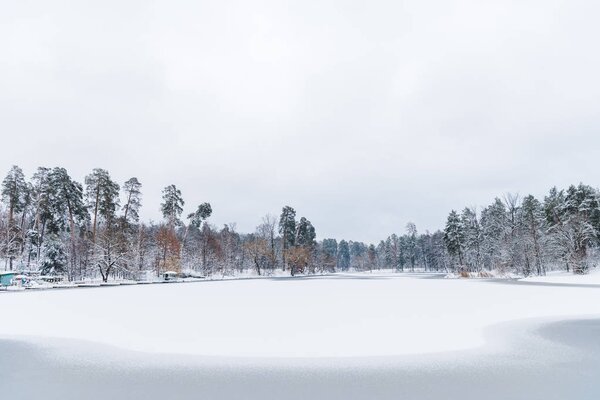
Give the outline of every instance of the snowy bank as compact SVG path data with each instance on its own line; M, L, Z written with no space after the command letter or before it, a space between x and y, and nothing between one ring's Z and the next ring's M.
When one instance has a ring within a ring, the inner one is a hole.
M522 279L520 281L527 282L552 283L559 284L593 285L600 285L600 268L597 267L593 269L586 274L582 275L576 275L571 272L561 271L554 271L550 272L545 276L534 276Z

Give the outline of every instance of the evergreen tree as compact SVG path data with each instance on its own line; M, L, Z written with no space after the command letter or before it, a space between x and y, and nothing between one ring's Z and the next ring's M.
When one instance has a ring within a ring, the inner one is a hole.
M302 217L299 222L297 227L295 243L297 246L306 247L313 247L315 243L316 234L315 229L309 220L304 217Z
M385 268L396 268L395 257L395 253L393 248L392 239L393 238L389 237L385 240L383 249L384 253L384 257L383 259Z
M406 254L408 259L410 263L411 269L414 272L417 259L417 229L415 223L409 222L406 227L407 232L406 239Z
M567 262L572 266L573 272L579 274L587 272L589 266L587 262L588 249L598 245L600 222L600 212L598 200L598 193L591 187L580 183L578 186L570 186L566 193L563 204L559 211L561 216L560 223L554 226L556 230L564 239L561 241L564 252L567 256Z
M139 222L139 211L141 207L141 189L142 185L137 178L133 177L124 183L123 188L123 193L126 200L123 209L123 219L126 224L133 224Z
M13 270L13 260L18 254L23 242L22 231L22 226L15 222L15 215L24 211L30 199L29 191L29 187L26 182L23 172L18 166L13 166L3 181L1 193L2 200L7 206L8 211L5 238L3 247L9 263L9 269Z
M338 244L336 239L325 239L322 241L323 263L329 271L335 271L337 267L338 249Z
M475 210L467 207L463 211L461 217L461 221L464 231L464 251L465 261L470 270L480 271L481 262L481 247L483 238L482 235L482 230Z
M72 180L64 168L56 167L48 174L48 183L50 192L49 201L50 217L48 221L48 233L57 234L61 232L68 232L70 235L70 245L67 253L72 271L76 266L78 253L76 231L77 225L89 220L89 218L86 207L83 200L83 188L81 184Z
M291 248L295 245L296 231L296 219L295 221L296 214L295 210L289 206L285 206L282 210L279 221L279 232L282 236L282 247L283 267L284 271L286 267L286 251Z
M10 228L14 226L14 220L15 214L20 213L24 209L28 192L28 186L25 180L25 177L22 170L17 166L13 166L2 182L2 191L1 189L2 201L7 205L8 211L8 227Z
M360 271L364 270L365 265L367 260L365 258L367 250L367 246L363 243L354 241L349 241L350 253L350 265L356 270Z
M503 202L497 197L493 204L482 210L481 218L481 227L483 235L482 246L482 251L484 258L484 265L490 270L497 268L503 268L505 262L507 257L506 244L507 237L508 223L506 208Z
M169 185L163 189L163 203L161 203L161 210L165 219L172 230L176 226L181 224L180 217L183 211L183 207L185 203L182 197L181 192L175 185Z
M338 264L340 268L344 271L347 271L350 267L350 251L348 242L346 240L342 240L339 242L338 253Z
M279 232L283 238L283 245L284 249L290 248L295 245L296 229L296 222L295 218L296 214L295 210L291 207L285 206L282 210L279 222Z
M40 270L42 274L47 275L63 274L67 272L67 268L68 262L66 252L62 242L58 236L54 234L48 236L48 238L44 243L42 253L41 255Z
M406 235L398 236L398 268L400 271L404 271L405 266L408 262L409 246L408 239Z
M545 275L545 268L543 256L544 252L545 242L544 238L546 229L546 222L544 218L544 212L541 204L534 196L530 195L524 198L521 207L522 218L524 226L526 246L525 247L525 268L526 274L535 268L537 275Z
M212 209L210 203L203 203L198 206L197 210L193 213L188 214L189 223L185 230L184 236L182 242L181 249L182 253L183 253L189 232L190 227L193 227L198 230L202 227L202 223L212 214ZM252 248L256 251L256 246ZM260 270L260 269L257 264L257 269ZM203 245L207 244L203 242Z
M368 246L367 255L367 265L370 271L374 268L376 267L377 256L377 252L375 247L372 243Z
M112 224L116 217L116 212L119 205L119 192L120 188L118 184L112 181L108 172L104 169L96 168L85 178L86 190L86 198L88 207L92 212L92 243L96 242L97 231L99 220L101 220L108 225Z
M40 237L43 237L43 233L46 222L52 218L51 201L51 191L50 178L51 168L39 167L33 176L32 181L32 199L35 208L34 227L37 232L40 232Z
M49 229L51 233L57 233L63 230L67 230L74 236L76 223L84 221L88 219L87 210L83 198L83 188L81 184L72 180L64 168L56 167L48 174L48 181L50 192L50 214L52 215Z
M465 238L464 229L461 219L456 211L452 210L448 217L444 234L444 240L449 253L453 256L458 257L458 262L461 269L464 264L463 253L464 255L464 236Z
M210 203L204 203L200 204L195 212L188 215L188 219L191 225L198 229L200 229L203 221L210 217L212 213L212 209Z

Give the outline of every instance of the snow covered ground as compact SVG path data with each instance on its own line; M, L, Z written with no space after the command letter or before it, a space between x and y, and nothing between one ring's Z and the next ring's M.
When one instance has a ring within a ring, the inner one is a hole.
M243 358L308 358L394 356L437 353L475 348L486 344L486 334L502 323L532 319L532 326L541 322L600 317L600 291L593 287L561 286L550 283L536 285L502 284L482 280L444 279L440 276L425 274L366 273L362 274L336 274L331 276L213 281L178 284L150 285L11 293L0 293L0 308L4 317L0 327L0 338L42 342L47 339L75 339L143 352Z
M585 275L576 275L572 273L563 271L554 271L550 272L545 276L534 276L522 279L523 282L534 282L549 283L566 284L589 285L600 285L600 268L595 268Z

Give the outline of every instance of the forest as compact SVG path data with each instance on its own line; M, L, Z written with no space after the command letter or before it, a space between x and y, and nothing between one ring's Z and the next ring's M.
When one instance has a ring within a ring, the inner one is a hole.
M354 270L392 269L399 271L435 271L462 274L514 274L519 276L544 275L547 271L561 269L582 275L596 264L596 247L600 242L600 210L598 190L583 184L573 185L566 189L551 188L544 199L508 194L495 199L491 205L482 208L470 207L450 212L442 231L419 233L414 223L408 223L401 232L392 234L376 244L330 238L317 240L316 229L307 217L298 217L294 208L285 205L279 216L266 215L253 233L237 232L234 225L214 226L209 221L213 208L209 202L196 202L192 213L183 216L185 202L181 192L175 185L167 185L162 192L161 212L163 217L159 222L142 222L139 215L142 204L142 184L135 176L120 184L112 179L108 171L98 168L85 177L83 184L72 179L66 169L39 167L29 180L19 166L13 166L2 182L0 217L0 256L4 270L37 271L45 275L60 275L71 281L90 279L125 279L142 280L171 270L186 276L230 276L248 272L266 276L281 271L294 275Z

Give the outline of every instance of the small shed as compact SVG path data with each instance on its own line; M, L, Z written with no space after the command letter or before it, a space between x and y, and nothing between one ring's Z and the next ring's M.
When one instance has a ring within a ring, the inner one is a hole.
M0 272L0 286L9 286L12 284L14 277L15 279L16 273L14 272Z

